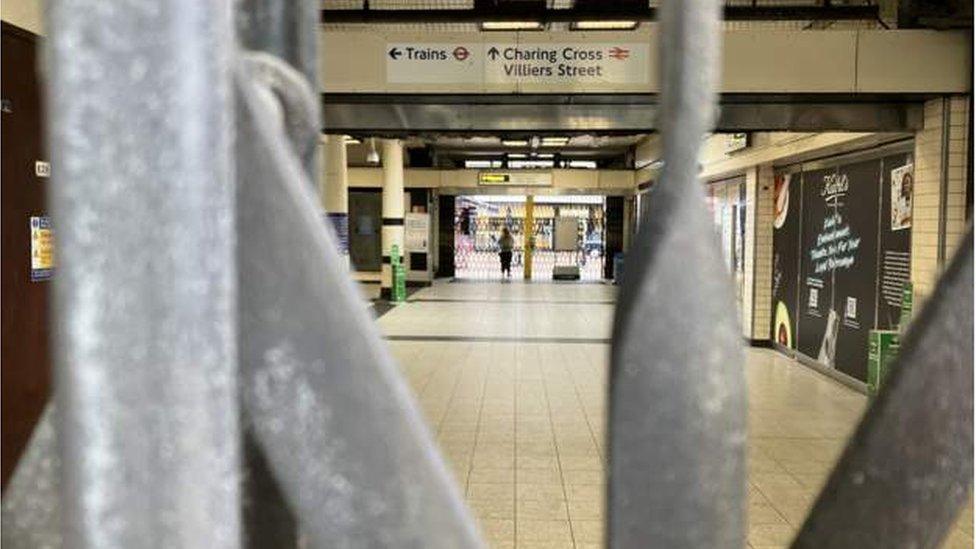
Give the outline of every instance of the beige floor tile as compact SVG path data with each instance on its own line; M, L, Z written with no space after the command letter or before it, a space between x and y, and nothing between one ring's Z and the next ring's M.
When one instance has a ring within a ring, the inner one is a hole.
M493 547L529 549L536 547L601 547L603 521L607 447L607 377L610 347L604 344L455 341L390 341L390 345L417 397L441 448ZM786 546L803 519L867 403L866 398L770 350L747 348L748 415L749 545L755 549ZM615 288L602 285L546 284L436 284L413 297L449 298L453 301L409 302L390 311L377 321L387 335L483 336L584 338L609 337L614 306L603 302L614 298ZM968 518L960 517L946 547L972 546L971 506ZM536 520L529 517L552 517L561 513L559 520Z
M476 500L468 500L468 504L475 516L481 520L488 519L502 519L515 520L515 504L514 499L478 499Z
M569 520L518 520L517 531L517 537L516 541L518 546L522 546L524 542L546 542L567 544L568 548L572 546L572 537Z
M515 487L514 483L476 483L469 480L466 497L470 500L514 499L515 495Z
M520 483L517 488L517 499L522 500L566 500L566 495L565 490L561 484L534 484Z
M482 532L488 540L494 544L494 542L514 542L515 536L515 521L510 519L480 519L479 524Z
M589 470L565 470L561 472L567 485L603 485L606 481L605 474L603 471Z
M532 520L564 520L569 517L567 505L566 501L562 498L554 499L519 499L516 504L517 519L520 521L527 519Z
M577 542L577 547L581 543L603 544L604 539L604 525L603 521L595 520L573 520L571 524L572 526L574 540Z
M558 484L562 482L562 478L558 468L533 469L523 468L518 468L516 472L516 480L517 484Z
M470 474L468 478L468 482L473 483L499 483L506 484L515 482L515 472L514 468L507 469L505 468L484 468L476 467L471 469Z
M759 524L750 526L748 532L748 542L756 547L765 546L770 546L785 547L792 541L794 534L794 530L788 525Z

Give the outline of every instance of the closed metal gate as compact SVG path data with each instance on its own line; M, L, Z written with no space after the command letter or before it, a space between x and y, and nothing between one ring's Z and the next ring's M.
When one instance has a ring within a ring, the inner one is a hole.
M479 547L483 545L403 380L365 310L316 207L310 181L318 126L314 63L317 4L264 0L238 2L53 0L50 5L49 126L61 268L56 281L57 392L3 498L4 547L259 547L262 530L280 542L296 527L313 547ZM659 188L627 261L612 343L608 540L610 547L742 547L745 542L745 390L734 304L696 178L699 144L714 118L720 5L712 0L688 0L660 5L664 169ZM798 547L932 547L941 539L968 491L972 466L972 238L970 234L904 342L899 364L859 426L794 544Z

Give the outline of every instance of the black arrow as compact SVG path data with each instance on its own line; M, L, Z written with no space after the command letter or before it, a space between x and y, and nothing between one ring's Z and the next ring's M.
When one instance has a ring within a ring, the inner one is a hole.
M398 48L394 47L389 51L389 55L393 60L397 60L402 54L402 53Z
M492 60L495 60L499 54L500 53L498 49L497 48L493 46L493 47L489 49L488 54Z

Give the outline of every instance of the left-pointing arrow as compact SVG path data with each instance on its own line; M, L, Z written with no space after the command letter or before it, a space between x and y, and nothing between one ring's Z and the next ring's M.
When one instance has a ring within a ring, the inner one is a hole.
M394 47L389 50L389 55L392 59L397 60L402 54L402 53L398 48Z

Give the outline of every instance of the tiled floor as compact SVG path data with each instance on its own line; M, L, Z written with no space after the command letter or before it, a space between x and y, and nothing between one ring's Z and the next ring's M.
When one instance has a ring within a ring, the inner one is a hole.
M416 392L440 444L492 548L594 548L602 546L607 357L614 288L595 284L439 283L412 296L411 301L388 312L378 321ZM770 350L749 349L746 367L749 389L749 468L748 543L752 548L785 547L792 538L851 429L866 406L866 398ZM972 507L964 512L945 547L973 547Z

